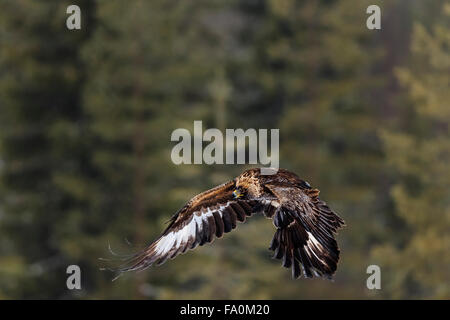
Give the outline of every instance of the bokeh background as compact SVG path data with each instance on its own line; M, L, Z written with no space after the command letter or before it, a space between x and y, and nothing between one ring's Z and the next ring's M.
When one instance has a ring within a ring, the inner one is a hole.
M0 299L43 299L336 299L413 299L450 299L450 142L449 135L450 103L450 2L410 0L371 1L319 0L254 0L50 1L0 0ZM132 253L158 236L170 216L195 194L237 176L247 165L175 165L170 161L172 131L177 128L193 129L193 120L203 120L203 128L280 128L280 166L292 170L321 190L321 197L346 220L347 226L338 236L343 255L334 281L301 279L294 281L278 260L272 260L268 247L274 231L271 221L255 217L218 241L139 274L129 274L111 283L112 274L98 269L104 265L98 257L112 257L107 244L120 253ZM82 28L78 31L66 30L67 5L79 4L82 14ZM82 290L66 289L66 268L75 263L82 269ZM381 6L382 30L366 29L366 9L371 3ZM366 289L366 267L372 264L381 266L382 290Z

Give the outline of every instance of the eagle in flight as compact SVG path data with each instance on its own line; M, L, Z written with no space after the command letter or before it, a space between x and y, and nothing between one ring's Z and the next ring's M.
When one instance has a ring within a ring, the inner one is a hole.
M344 226L344 221L319 198L319 190L313 188L295 174L285 169L280 169L274 175L263 175L258 167L244 172L233 180L220 185L195 196L173 215L168 226L157 239L142 251L133 255L117 270L119 277L123 272L144 270L154 264L159 265L167 260L187 251L211 242L236 228L238 222L245 222L247 218L256 213L262 213L268 218L272 220L276 230L269 249L274 251L274 258L282 259L282 265L287 268L292 268L292 277L297 278L302 275L307 278L315 277L326 277L330 279L336 270L340 252L334 236L338 229Z

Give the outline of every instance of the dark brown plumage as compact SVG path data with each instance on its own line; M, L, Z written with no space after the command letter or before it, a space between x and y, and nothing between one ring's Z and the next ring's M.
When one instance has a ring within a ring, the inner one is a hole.
M261 175L260 169L249 169L233 180L195 196L172 217L168 226L160 236L144 250L133 256L118 270L119 275L128 271L143 270L154 264L162 264L168 259L209 242L236 228L237 222L243 222L254 213L262 213L268 218L272 219L276 230L269 248L274 251L274 257L282 260L282 265L287 268L292 268L292 275L295 279L302 275L306 277L323 276L330 278L336 271L340 251L333 234L344 225L344 221L331 210L324 201L319 199L319 190L313 188L294 173L280 168L275 175Z

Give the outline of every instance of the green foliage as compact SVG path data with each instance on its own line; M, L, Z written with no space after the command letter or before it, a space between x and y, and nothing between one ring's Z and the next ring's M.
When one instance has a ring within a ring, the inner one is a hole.
M32 1L3 1L0 6L1 24L0 83L1 107L0 111L1 133L0 153L2 161L1 198L1 227L0 296L38 298L63 297L67 292L64 288L65 272L55 272L73 262L82 263L71 259L69 251L64 249L65 226L74 211L84 211L83 204L61 187L59 176L75 177L85 170L85 157L87 150L83 140L83 124L84 112L80 104L80 92L84 76L82 62L77 48L89 37L89 28L78 33L60 32L64 25L68 3L64 1L42 4ZM92 4L88 1L81 2L86 9L85 23L90 24L89 12L94 13Z
M420 298L448 298L450 294L448 271L450 267L450 200L449 194L450 172L448 164L450 160L450 138L448 124L450 117L449 109L450 65L450 27L449 23L450 7L447 3L443 8L443 14L437 19L429 32L423 25L417 24L414 28L412 42L412 62L410 67L399 69L397 73L400 81L408 90L410 100L409 107L410 119L398 129L384 131L383 135L388 159L397 176L398 180L391 190L391 194L395 203L396 213L403 222L408 231L408 236L401 246L384 245L374 249L374 255L383 261L388 279L386 291L388 297L401 298L409 297Z

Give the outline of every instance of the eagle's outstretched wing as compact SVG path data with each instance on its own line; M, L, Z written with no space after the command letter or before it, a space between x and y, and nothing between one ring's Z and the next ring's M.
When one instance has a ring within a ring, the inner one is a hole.
M281 168L276 175L261 177L259 169L250 169L231 181L204 192L194 197L172 217L168 226L162 234L144 250L130 257L117 270L119 277L123 272L143 270L154 264L162 264L167 260L196 247L212 241L235 228L238 221L243 223L247 217L257 212L262 212L272 220L277 229L269 248L275 251L274 258L283 259L283 267L292 268L292 276L297 279L303 272L304 277L321 276L331 277L336 270L339 257L339 250L334 235L338 229L344 225L344 221L339 217L318 197L319 191L312 188L295 174Z
M154 264L158 265L163 263L169 258L174 258L179 254L186 252L189 249L193 249L206 243L214 241L215 236L219 238L225 233L229 232L236 227L237 221L244 222L247 216L249 216L257 210L258 205L257 201L236 199L233 195L235 188L235 182L231 181L199 194L193 198L171 218L170 223L163 233L152 243L145 249L130 258L118 269L119 275L124 272L143 270Z
M271 191L278 199L278 206L273 216L273 221L277 229L269 248L275 251L274 258L283 259L283 266L288 268L292 267L292 277L297 278L303 273L304 277L321 276L331 277L335 273L339 256L339 249L334 236L337 230L344 225L344 221L338 216L318 197L319 191L304 185L301 179L298 184L266 184L265 187Z

